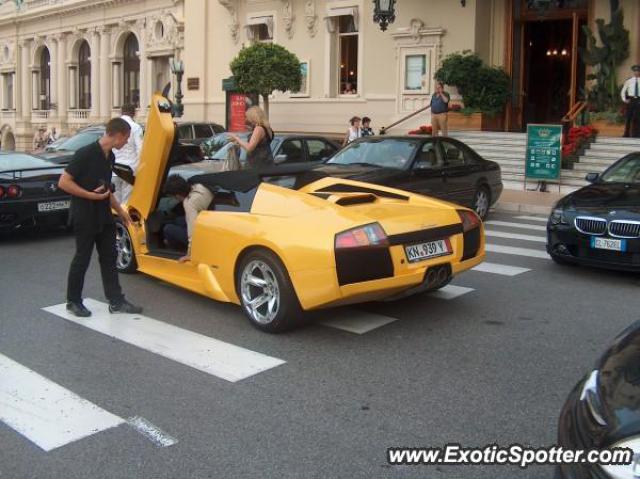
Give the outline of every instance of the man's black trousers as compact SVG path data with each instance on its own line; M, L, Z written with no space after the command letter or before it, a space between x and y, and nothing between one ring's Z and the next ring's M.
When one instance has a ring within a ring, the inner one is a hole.
M640 98L630 98L628 105L627 103L626 119L624 137L640 137Z
M113 304L120 303L124 297L120 286L116 264L117 255L116 244L116 231L114 223L101 226L99 231L83 229L76 229L75 233L76 247L76 253L71 263L68 278L67 301L77 302L81 301L85 275L91 260L94 244L98 253L104 292L107 299Z

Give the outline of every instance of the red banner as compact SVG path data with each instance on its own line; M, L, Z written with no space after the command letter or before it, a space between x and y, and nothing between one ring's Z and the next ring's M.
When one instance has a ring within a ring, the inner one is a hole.
M246 94L236 93L232 93L229 97L230 108L229 125L229 132L243 132L247 130L246 124L247 96Z

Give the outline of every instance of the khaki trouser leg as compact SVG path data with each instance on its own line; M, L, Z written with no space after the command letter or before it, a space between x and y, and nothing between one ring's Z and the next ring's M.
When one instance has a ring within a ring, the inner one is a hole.
M441 131L443 136L448 136L448 117L447 113L440 113L438 114L432 114L432 123L433 133L432 131L433 136L437 136L439 131Z

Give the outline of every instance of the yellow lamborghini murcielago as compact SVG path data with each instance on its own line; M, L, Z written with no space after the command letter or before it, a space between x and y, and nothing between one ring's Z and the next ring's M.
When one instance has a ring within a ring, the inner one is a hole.
M303 312L333 306L400 297L443 287L456 275L479 264L484 259L484 233L481 221L472 210L427 197L381 186L325 176L310 167L282 166L264 170L248 170L198 175L190 178L190 182L203 184L215 194L209 209L199 213L193 230L190 262L182 263L177 259L185 253L167 249L162 238L163 215L159 209L162 188L178 146L170 104L161 95L155 95L150 109L140 163L135 177L124 168L115 167L118 174L134 184L133 191L126 206L133 220L131 226L117 223L118 267L121 272L139 271L219 301L239 304L253 325L264 331L278 332L296 324Z

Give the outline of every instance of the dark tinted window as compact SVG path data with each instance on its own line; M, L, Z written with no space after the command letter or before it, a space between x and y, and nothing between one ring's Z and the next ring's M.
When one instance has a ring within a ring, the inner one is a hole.
M59 150L75 151L87 145L96 141L103 135L103 131L99 130L94 131L88 131L79 133L68 139L62 142L56 149Z
M451 167L465 166L465 154L463 150L459 146L447 141L443 140L441 143L445 160L446 166Z
M277 156L286 155L286 159L280 162L282 163L295 163L304 161L304 151L303 149L302 140L297 139L295 140L285 140Z
M183 139L190 140L194 139L193 135L192 126L190 125L184 125L179 127L178 131L178 135L180 139Z
M215 134L217 134L225 132L225 130L223 126L216 124L212 124L211 126Z
M213 132L209 124L197 124L195 125L194 126L195 134L195 138L208 138L212 136L213 136Z
M438 154L435 142L431 141L425 143L418 153L415 161L413 167L415 169L437 169L442 168L443 165L440 156Z
M337 151L337 148L331 144L322 140L316 139L308 139L307 142L308 152L310 161L318 161L329 158Z
M640 155L632 155L617 162L601 176L601 181L606 182L637 183L640 183Z

